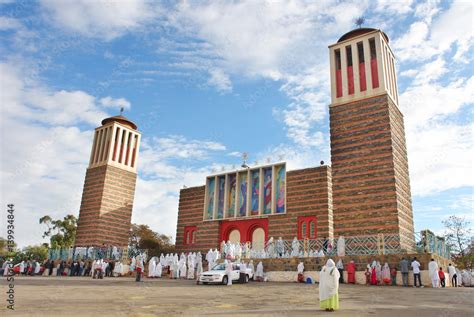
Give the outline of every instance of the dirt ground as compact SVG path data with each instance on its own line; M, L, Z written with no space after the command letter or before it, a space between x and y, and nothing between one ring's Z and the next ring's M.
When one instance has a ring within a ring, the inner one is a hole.
M340 310L336 312L327 312L319 310L318 293L318 286L293 283L261 283L253 282L243 285L236 284L232 286L210 285L196 285L194 281L161 279L148 279L138 284L131 278L107 278L102 280L80 277L16 277L15 282L15 312L6 310L6 297L7 283L3 277L2 282L0 315L31 316L261 316L310 316L317 315L342 316L474 316L474 288L420 289L382 286L376 287L369 287L358 285L340 285Z

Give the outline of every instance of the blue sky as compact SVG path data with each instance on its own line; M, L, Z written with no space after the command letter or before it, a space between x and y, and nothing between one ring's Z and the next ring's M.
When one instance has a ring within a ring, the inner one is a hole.
M126 108L125 115L136 122L143 134L133 222L149 224L154 230L175 236L179 188L203 184L208 173L241 164L240 153L248 151L251 164L287 160L289 169L315 166L320 160L329 161L328 106L330 102L328 46L354 27L355 18L365 16L365 26L379 28L388 34L396 58L401 110L405 118L416 230L428 228L442 234L442 220L455 213L473 220L473 106L472 5L467 1L293 1L276 2L270 1L157 2L139 1L60 1L16 2L1 0L0 4L1 156L1 205L12 202L17 206L17 242L21 245L41 242L42 228L36 223L43 214L61 217L69 213L77 214L92 140L92 131L104 117L117 114L121 106Z

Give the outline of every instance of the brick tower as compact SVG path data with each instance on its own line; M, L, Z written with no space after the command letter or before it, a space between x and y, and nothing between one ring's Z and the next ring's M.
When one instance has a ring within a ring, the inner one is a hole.
M75 245L80 246L100 246L104 245L122 247L127 246L130 227L136 180L136 167L141 135L137 130L137 125L121 115L104 119L101 127L96 127L89 165L86 174L80 210Z
M400 243L402 250L412 251L414 247L414 234L412 207L403 117L398 106L398 92L394 56L388 44L389 40L386 34L379 30L368 28L362 28L348 32L339 39L337 43L330 46L331 89L330 122L333 198L334 232L336 236L358 236L370 234L398 235L400 239L392 243Z

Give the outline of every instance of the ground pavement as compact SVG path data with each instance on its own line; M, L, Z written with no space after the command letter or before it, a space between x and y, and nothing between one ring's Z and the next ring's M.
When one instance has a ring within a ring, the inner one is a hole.
M326 312L319 309L317 285L311 285L292 283L261 283L253 282L243 285L235 284L231 286L213 285L196 285L194 281L161 279L148 279L138 284L131 278L107 278L100 280L82 277L16 277L15 282L15 310L13 314L6 309L6 296L7 284L5 278L2 279L0 316L33 316L260 316L312 316L316 315L339 316L444 316L474 316L474 288L421 289L383 286L340 285L340 310L336 312Z

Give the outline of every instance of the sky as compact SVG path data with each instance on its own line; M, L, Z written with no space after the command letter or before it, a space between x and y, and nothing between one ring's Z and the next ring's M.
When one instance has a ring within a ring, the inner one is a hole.
M85 174L90 154L93 132L103 118L119 114L120 106L125 108L124 114L137 124L142 134L142 143L138 160L138 175L132 222L146 225L161 233L175 237L179 194L180 188L203 185L208 174L241 165L241 153L248 152L250 165L285 160L289 170L319 165L320 160L330 163L328 112L330 97L328 45L335 43L340 36L354 28L356 17L365 17L365 27L381 28L388 36L396 59L401 111L404 115L416 232L428 228L440 234L444 231L442 221L454 213L474 222L473 197L474 174L473 159L473 5L468 1L362 1L188 1L180 2L60 0L18 1L0 0L0 27L1 219L0 235L6 237L6 204L15 203L15 241L20 246L44 242L39 218L44 215L61 218L68 214L78 215Z

